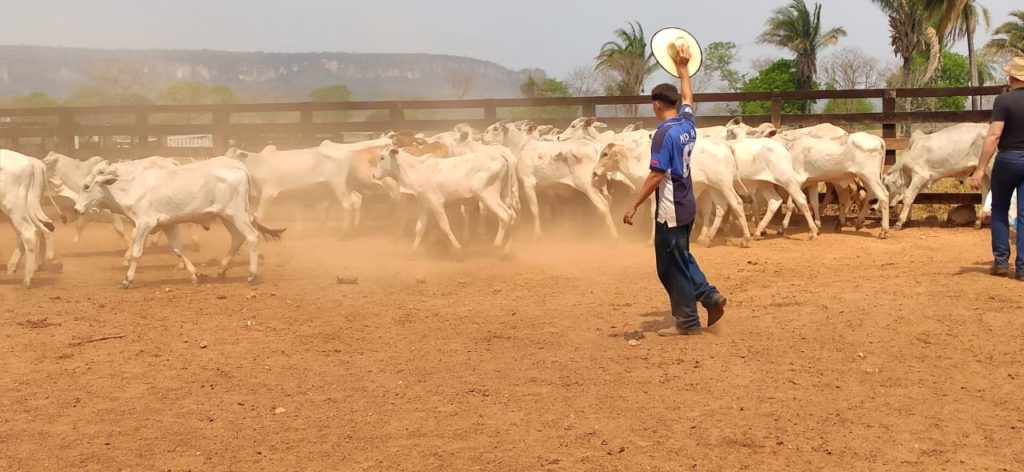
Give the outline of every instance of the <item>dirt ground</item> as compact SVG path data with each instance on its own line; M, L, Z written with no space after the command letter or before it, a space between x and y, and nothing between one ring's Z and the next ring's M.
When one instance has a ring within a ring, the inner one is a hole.
M711 279L731 300L722 324L700 337L661 339L652 332L669 325L667 299L655 275L652 250L636 236L615 244L591 235L534 239L519 235L510 258L472 249L461 262L430 255L410 259L406 244L367 234L343 240L309 229L291 228L282 242L264 244L263 284L247 287L243 256L224 282L213 280L193 288L165 247L147 250L134 289L119 290L121 244L107 227L91 226L80 244L71 243L71 226L57 227L63 273L41 272L36 289L22 290L15 279L0 275L0 470L483 470L589 470L593 471L764 470L1024 470L1024 283L988 276L988 233L970 229L910 228L883 242L874 238L877 228L807 241L806 234L771 238L742 250L734 239L694 251ZM195 261L206 262L225 250L222 227L205 234ZM6 224L0 225L0 257L9 257L13 235ZM358 285L338 285L336 277L358 277ZM105 336L123 337L73 345Z

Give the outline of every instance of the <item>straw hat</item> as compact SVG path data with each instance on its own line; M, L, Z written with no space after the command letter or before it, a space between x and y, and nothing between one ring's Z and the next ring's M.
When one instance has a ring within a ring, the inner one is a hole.
M651 41L652 53L660 65L671 75L678 77L675 61L676 54L669 50L669 46L674 44L678 47L684 44L688 47L692 55L688 67L688 75L692 77L698 72L702 64L702 50L696 39L688 32L679 28L664 28L655 33Z
M1019 80L1024 81L1024 57L1019 56L1012 59L1003 69L1007 74Z

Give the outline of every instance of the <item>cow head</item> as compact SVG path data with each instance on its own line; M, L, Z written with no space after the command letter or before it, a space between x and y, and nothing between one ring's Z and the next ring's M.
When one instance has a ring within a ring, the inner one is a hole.
M484 144L505 144L505 139L507 134L509 123L507 120L502 120L487 127L481 137L481 139Z
M573 121L558 137L558 141L566 141L580 139L596 139L600 136L601 130L607 127L606 124L598 122L595 117L581 117Z
M890 207L894 207L903 201L906 188L906 184L901 166L898 162L897 165L892 166L882 177L882 181L886 188L889 194Z
M82 190L79 194L74 207L75 213L82 214L97 207L106 197L109 191L108 186L116 183L119 177L116 166L104 161L96 166L87 178Z
M593 178L598 179L603 177L610 172L618 171L623 158L623 154L625 149L623 145L614 143L610 143L602 149L598 162L593 171Z
M397 172L397 158L400 152L400 149L394 146L386 146L381 152L377 166L373 174L373 177L378 180L382 180L388 177L394 177Z
M457 134L457 139L458 143L465 143L470 141L474 139L476 132L469 124L464 123L460 123L454 127L454 130Z

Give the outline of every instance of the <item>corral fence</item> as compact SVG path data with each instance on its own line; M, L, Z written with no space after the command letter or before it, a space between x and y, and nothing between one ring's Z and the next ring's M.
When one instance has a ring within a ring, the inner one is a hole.
M325 139L343 142L390 130L444 131L464 122L481 129L501 119L527 119L564 128L576 116L595 116L614 129L640 121L648 128L658 125L654 117L603 116L609 108L636 107L650 103L647 96L610 96L557 98L505 99L271 103L255 104L108 106L0 109L0 146L37 156L53 150L78 158L100 155L112 159L130 159L156 155L175 157L209 157L222 154L231 146L257 151L268 144L294 148L315 145ZM897 151L907 148L908 138L896 135L899 124L988 122L991 111L897 111L897 100L998 95L1006 89L1001 86L985 87L718 93L696 94L699 126L723 125L735 116L709 116L701 114L700 103L761 101L770 103L771 114L742 116L747 124L773 123L776 127L799 127L829 122L846 128L879 127L887 147L887 163L893 163ZM864 99L881 101L880 113L783 114L783 103L790 100ZM933 193L919 195L918 204L981 204L980 194ZM558 109L554 118L551 109Z

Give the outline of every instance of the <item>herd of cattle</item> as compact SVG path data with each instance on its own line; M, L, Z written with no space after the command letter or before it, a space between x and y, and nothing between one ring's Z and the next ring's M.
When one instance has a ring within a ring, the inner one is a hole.
M448 210L457 206L463 215L479 211L498 223L493 245L507 252L513 227L527 206L534 234L542 233L538 191L573 189L585 196L602 218L611 237L619 237L610 211L608 185L612 180L635 190L648 174L652 132L634 125L615 133L594 118L579 118L563 130L526 121L500 121L480 132L465 124L433 136L391 131L374 140L348 144L326 141L314 148L282 151L271 145L257 153L233 149L220 157L183 163L178 159L155 157L114 163L97 156L83 162L54 152L42 159L0 149L0 209L10 220L17 238L7 272L12 275L24 258L23 285L28 287L39 264L54 258L53 223L43 210L44 201L58 195L74 200L78 232L86 221L101 219L110 222L129 246L123 260L129 267L121 286L130 287L150 233L162 232L195 284L199 275L183 251L178 226L189 223L207 228L218 218L231 234L231 246L220 262L220 277L243 243L249 244L249 282L257 281L260 237L277 239L285 230L265 228L259 221L275 198L285 191L327 184L342 211L342 233L359 224L364 193L383 190L394 202L416 201L414 249L419 246L432 219L457 251L462 247L450 224ZM794 210L803 214L813 240L821 227L818 193L820 183L834 189L840 208L840 229L853 203L860 208L855 227L862 228L872 198L883 215L879 238L888 236L890 207L904 203L895 228L904 226L916 195L940 178L967 176L976 167L986 129L984 124L958 124L932 134L914 133L908 149L888 171L884 171L885 141L871 133L850 133L830 123L781 132L769 124L754 128L736 119L726 125L698 129L699 138L691 156L691 172L701 220L699 241L709 245L730 213L744 235L743 246L762 233L782 208L784 230ZM752 204L755 230L749 231L743 197ZM44 240L45 256L37 255Z

